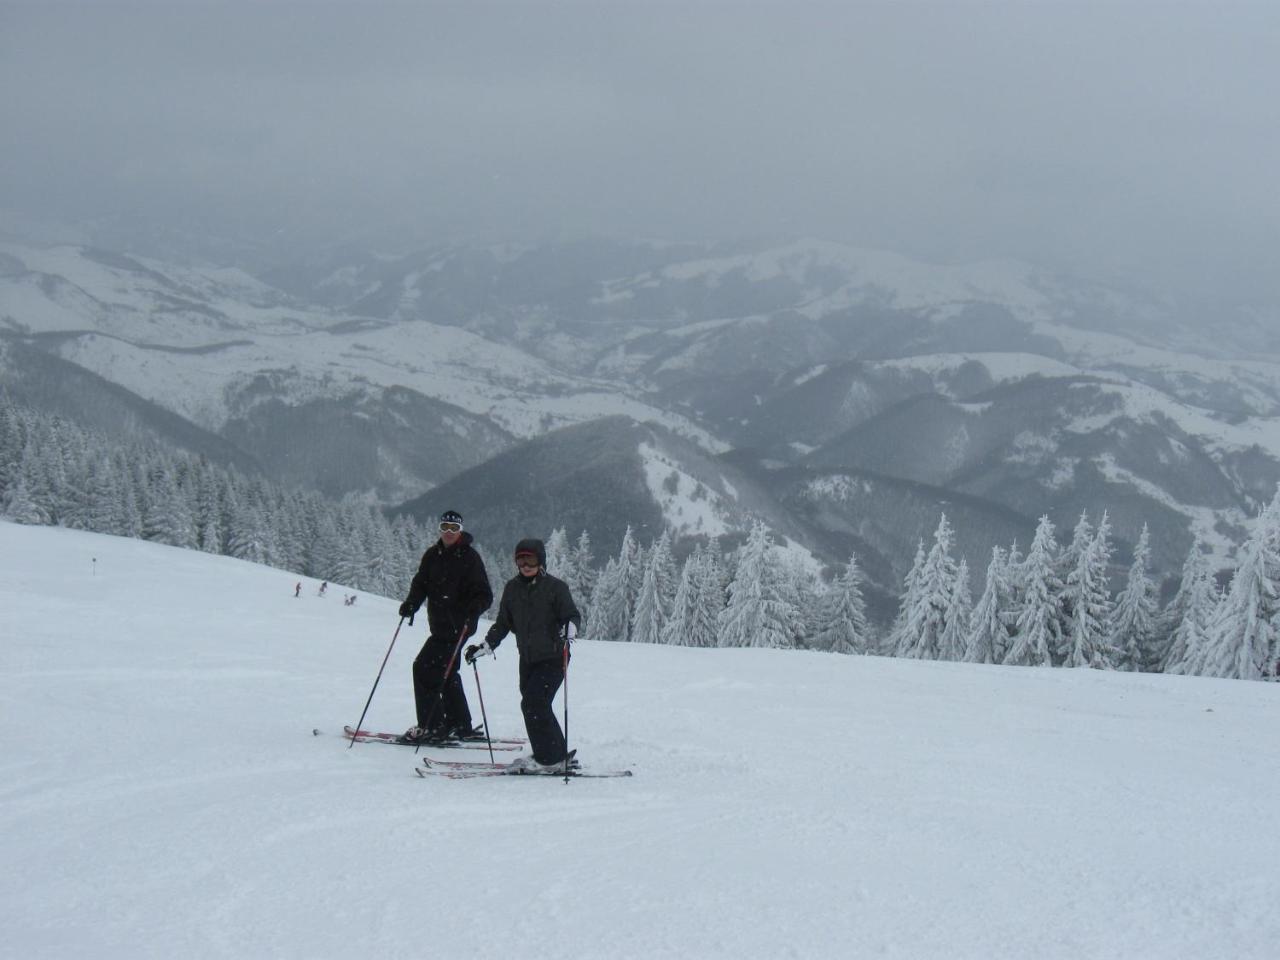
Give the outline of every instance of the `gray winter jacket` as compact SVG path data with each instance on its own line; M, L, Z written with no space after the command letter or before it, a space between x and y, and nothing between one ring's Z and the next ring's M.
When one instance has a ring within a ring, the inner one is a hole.
M496 617L484 640L495 649L509 633L514 632L522 664L561 658L564 648L563 636L565 624L572 621L577 629L581 624L581 617L565 582L541 570L536 576L529 578L518 575L505 584Z

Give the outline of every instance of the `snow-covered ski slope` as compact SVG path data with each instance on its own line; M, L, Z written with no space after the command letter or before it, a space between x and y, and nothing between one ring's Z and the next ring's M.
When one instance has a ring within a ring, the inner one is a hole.
M355 722L398 622L393 601L362 595L348 607L340 584L317 597L317 584L259 566L130 540L0 523L0 863L0 956L18 958L658 958L1274 958L1280 941L1280 832L1275 829L1280 783L1280 686L1259 683L916 662L764 650L702 650L588 642L577 645L569 679L570 737L587 767L632 766L634 778L562 782L556 778L418 779L411 750L343 742L341 725ZM398 730L412 723L409 666L424 633L422 624L402 630L365 725ZM521 734L513 643L479 668L494 732ZM465 671L471 706L480 715L470 670Z

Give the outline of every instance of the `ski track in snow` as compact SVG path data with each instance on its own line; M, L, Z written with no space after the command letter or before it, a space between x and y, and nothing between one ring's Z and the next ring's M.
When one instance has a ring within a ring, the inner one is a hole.
M396 626L395 601L366 595L344 608L337 583L326 597L292 597L296 576L239 561L105 536L0 523L0 697L4 741L0 801L5 869L0 875L0 955L18 958L149 957L747 958L881 956L907 958L1273 958L1280 935L1274 896L1280 876L1280 840L1270 827L1280 786L1274 755L1280 710L1276 685L1191 678L993 667L763 650L708 650L581 642L569 678L569 736L587 767L632 766L632 779L563 781L558 778L418 779L412 750L369 744L348 749L340 727L356 721ZM401 730L413 721L409 666L423 639L422 624L402 628L364 725ZM521 734L513 643L479 668L494 733ZM463 671L473 712L480 718L472 671Z

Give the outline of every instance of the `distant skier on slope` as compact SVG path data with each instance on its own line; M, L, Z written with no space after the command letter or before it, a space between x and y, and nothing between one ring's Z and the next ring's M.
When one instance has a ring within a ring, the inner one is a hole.
M562 683L566 667L567 645L576 635L582 621L567 584L545 570L546 555L543 540L525 538L516 545L514 556L518 573L505 584L497 615L483 642L469 647L465 653L468 664L491 653L509 633L514 632L520 658L519 673L521 708L533 757L522 757L513 764L534 771L561 766L566 760L566 740L551 704Z
M459 673L456 653L462 641L476 632L479 618L491 605L493 596L482 558L472 546L473 535L463 530L463 518L457 511L447 510L439 518L439 540L424 553L406 599L399 608L399 616L411 619L425 600L430 632L412 667L417 723L402 736L406 742L422 743L437 739L477 736Z

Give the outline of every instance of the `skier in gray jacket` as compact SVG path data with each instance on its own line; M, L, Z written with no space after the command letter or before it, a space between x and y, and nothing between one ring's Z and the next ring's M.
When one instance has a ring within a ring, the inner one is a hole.
M513 551L518 574L505 584L496 617L483 642L469 647L465 654L468 664L491 653L509 633L515 633L520 659L519 669L521 706L532 754L522 765L531 769L560 767L566 759L566 740L551 704L563 681L568 657L567 645L575 636L581 624L581 617L567 584L545 570L545 546L540 539L522 539Z

